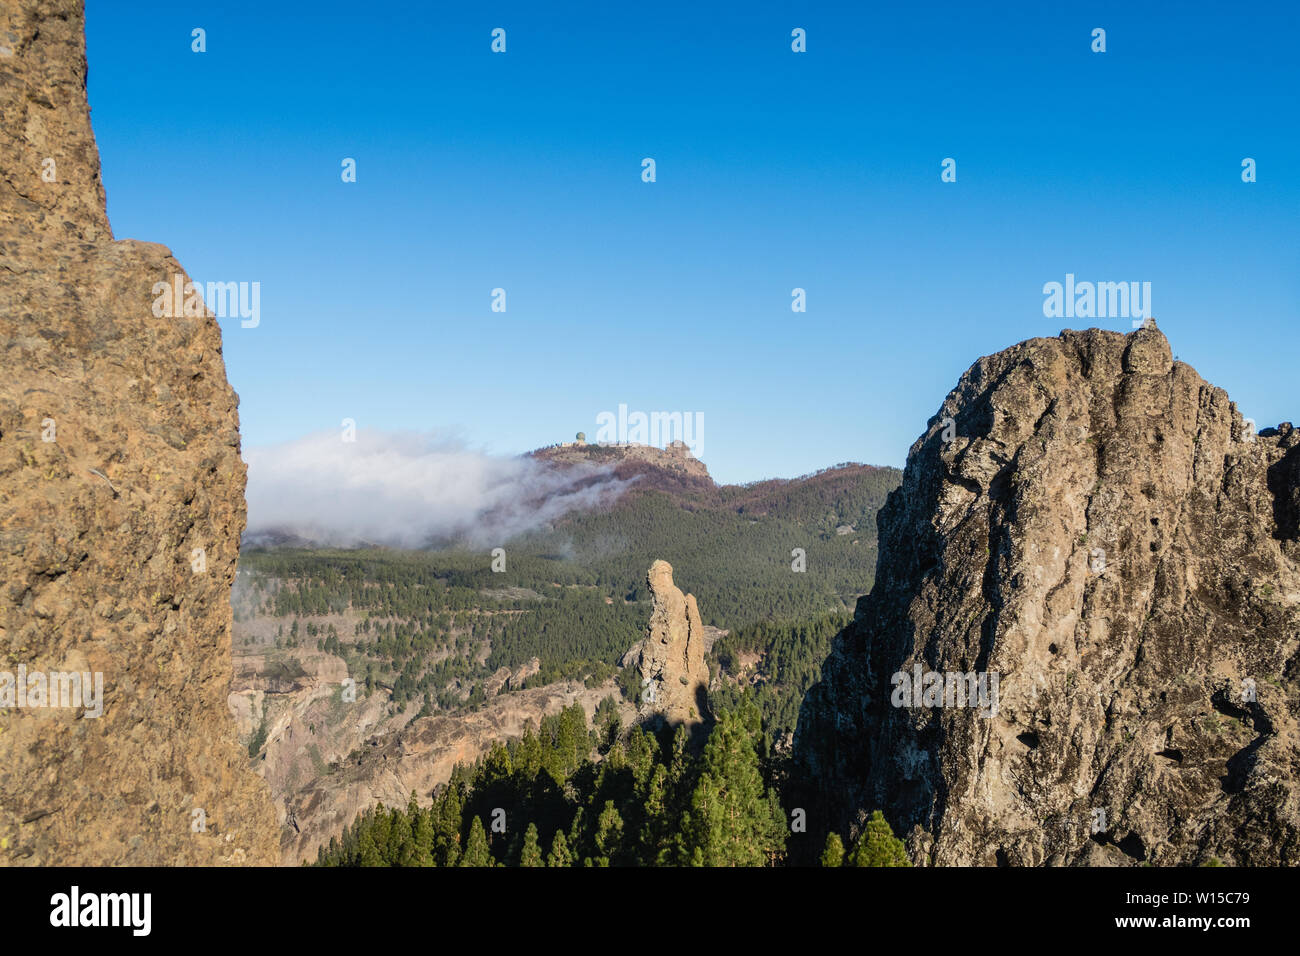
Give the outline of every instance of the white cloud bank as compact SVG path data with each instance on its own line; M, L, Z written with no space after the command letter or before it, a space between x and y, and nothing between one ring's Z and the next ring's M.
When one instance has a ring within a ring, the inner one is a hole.
M472 547L495 547L516 535L541 526L568 511L608 504L628 486L604 468L583 465L564 469L533 458L493 456L467 447L462 443L428 434L358 430L354 442L345 442L335 430L280 444L246 449L248 520L246 540L255 541L287 536L333 546L376 544L412 549L455 538Z

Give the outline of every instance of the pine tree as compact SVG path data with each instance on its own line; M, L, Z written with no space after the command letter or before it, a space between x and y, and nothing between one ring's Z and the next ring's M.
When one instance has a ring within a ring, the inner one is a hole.
M843 843L838 834L833 831L828 834L825 848L821 856L821 866L826 867L839 867L843 865L844 851Z
M536 824L530 822L526 831L519 864L522 867L542 867L544 863L539 843L539 836Z
M453 778L438 801L436 817L433 821L435 839L434 843L436 864L444 867L457 865L460 855L460 835L462 824L463 805L462 792L457 780L455 771L453 771Z
M473 817L464 852L458 865L462 867L491 867L493 863L489 850L485 831L480 816Z
M409 815L396 807L390 813L390 826L388 858L393 864L402 867L415 866L415 848L413 828L419 812L412 793L410 805L414 812Z
M782 855L785 835L785 821L774 794L765 792L757 755L754 724L757 712L751 703L737 712L723 712L710 735L701 758L701 773L690 798L688 810L683 819L680 844L683 856L694 865L717 866L758 866L770 864Z
M435 839L432 816L433 808L421 810L416 803L413 792L408 807L408 813L413 815L414 821L412 826L414 851L410 866L431 867L435 865L433 853Z
M666 757L666 773L659 785L662 792L661 804L657 807L661 830L657 835L659 848L653 863L662 866L690 865L692 855L686 845L682 831L688 820L689 802L697 768L696 762L688 752L689 733L683 725L679 725L669 745L669 751Z
M381 867L386 866L374 837L374 833L370 825L365 825L359 837L359 865L363 867Z
M493 741L487 753L482 759L481 768L477 779L481 787L486 788L499 781L506 781L512 773L512 762L510 753L507 747L500 741Z
M568 867L572 865L572 860L565 835L562 830L557 830L547 860L547 867Z
M543 763L543 752L541 743L533 730L530 719L522 737L518 742L512 760L514 770L527 780L532 780L537 777Z
M606 867L618 862L624 830L624 824L621 816L612 801L607 801L598 819L595 840L598 855L594 858L594 865Z
M903 843L895 837L882 812L878 810L873 812L851 855L852 866L863 867L906 867L911 866Z
M379 862L375 864L362 864L371 865L391 866L395 861L394 857L389 856L392 821L388 810L381 801L374 809L368 822L367 831L375 847L375 855Z
M648 779L643 787L638 787L639 802L642 809L642 824L638 833L639 843L638 848L639 862L643 865L658 865L666 862L671 851L670 824L667 814L667 800L666 789L668 770L663 764L651 764Z

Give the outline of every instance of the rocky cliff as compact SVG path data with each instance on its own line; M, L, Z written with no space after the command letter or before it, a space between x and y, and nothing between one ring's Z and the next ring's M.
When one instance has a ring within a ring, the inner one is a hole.
M488 752L493 743L520 737L529 725L535 731L541 719L577 703L590 719L601 699L618 694L612 682L589 688L577 681L563 681L496 697L477 710L454 715L438 714L413 720L394 730L400 720L386 718L387 698L377 694L345 710L328 698L270 693L256 703L275 718L261 757L261 770L274 791L277 810L286 821L281 833L281 860L286 866L314 860L318 849L343 832L359 813L381 802L388 806L404 806L413 791L421 805L428 805L431 794L450 779L456 764L471 766ZM633 716L630 705L621 718L627 723ZM344 718L331 723L333 712L344 712Z
M638 709L642 717L658 715L671 724L699 724L707 713L708 667L704 660L707 650L705 633L694 596L683 592L674 584L672 567L666 561L656 560L649 569L647 580L653 602L647 637L624 657L623 665L636 668L642 689Z
M245 514L236 398L226 380L219 327L208 313L164 319L153 315L154 285L185 273L166 248L151 243L112 240L87 102L82 8L77 0L6 0L0 4L0 336L0 831L0 864L208 864L276 861L278 837L269 793L238 748L226 698L231 672L229 598Z
M879 515L880 551L876 581L803 704L796 747L835 824L856 826L871 809L881 808L917 862L958 865L1299 863L1297 624L1300 620L1300 434L1288 424L1256 434L1225 394L1172 357L1164 334L1151 327L1128 335L1091 329L1023 343L972 365L910 451L903 482Z

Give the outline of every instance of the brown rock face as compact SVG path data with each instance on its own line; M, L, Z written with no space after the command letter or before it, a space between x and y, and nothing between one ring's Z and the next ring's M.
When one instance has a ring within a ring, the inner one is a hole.
M111 240L98 154L86 99L86 67L82 3L72 0L4 0L0 5L0 114L5 118L0 127L0 178L0 223L4 224L6 244L17 236L14 231L23 227L49 232L52 237L90 242Z
M226 381L219 328L210 314L160 319L152 314L154 284L184 272L163 246L111 238L86 98L82 8L75 0L5 0L0 10L0 366L0 864L208 864L277 861L278 834L268 792L237 745L225 698L231 674L229 597L245 515L236 398Z
M1300 703L1298 688L1300 433L1287 424L1254 436L1227 395L1172 358L1164 335L1152 327L1128 335L1094 330L1029 341L975 363L910 452L904 479L878 518L881 542L876 582L803 705L796 747L841 824L881 808L919 862L966 865L1109 864L1300 864ZM958 696L907 692L917 672L985 678L989 706L957 706Z
M694 596L682 592L673 582L671 565L659 559L650 567L647 578L653 602L648 635L627 657L627 662L637 668L643 686L638 710L642 716L658 715L671 724L697 724L707 711L708 666L705 662L705 634Z

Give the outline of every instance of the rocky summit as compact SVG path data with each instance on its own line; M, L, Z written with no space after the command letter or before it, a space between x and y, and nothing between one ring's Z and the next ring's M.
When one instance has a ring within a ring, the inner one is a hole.
M1299 864L1297 626L1300 616L1300 434L1287 423L1258 433L1223 392L1172 356L1166 337L1153 327L1126 335L1092 329L1028 341L975 363L910 450L903 481L879 515L880 550L876 580L803 703L796 747L834 819L859 828L867 813L881 808L917 863L970 865L1107 864Z
M112 239L88 107L82 9L79 0L5 0L0 9L0 368L0 864L209 864L277 861L277 828L267 789L240 752L226 701L230 677L230 593L245 516L236 397L226 380L219 326L205 308L175 318L154 315L154 284L186 280L181 265L159 244Z
M639 712L643 717L658 717L670 724L698 725L707 713L708 667L705 661L706 637L694 595L684 593L673 583L673 569L667 561L656 560L649 569L647 582L652 598L652 609L646 638L625 656L623 663L636 669L641 681Z

